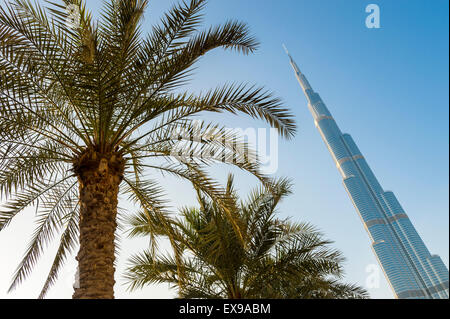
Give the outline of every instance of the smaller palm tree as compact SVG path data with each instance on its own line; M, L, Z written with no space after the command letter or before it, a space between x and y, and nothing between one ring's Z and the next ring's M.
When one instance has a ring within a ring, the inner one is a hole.
M274 182L270 190L263 187L253 191L246 202L240 202L233 186L233 178L230 174L226 189L226 195L232 202L234 223L230 221L229 215L225 214L222 207L198 191L199 208L185 208L181 210L182 219L177 219L173 227L176 257L161 255L149 250L132 257L125 276L131 291L153 283L168 283L178 290L179 298L227 298L231 299L248 298L364 298L368 296L365 290L355 285L340 283L343 274L342 263L344 259L340 252L329 247L330 241L323 239L321 234L307 223L296 223L276 218L276 207L280 200L291 193L291 183L284 178ZM144 214L132 218L131 236L155 234L155 223L151 223L151 230ZM160 235L164 235L163 228Z

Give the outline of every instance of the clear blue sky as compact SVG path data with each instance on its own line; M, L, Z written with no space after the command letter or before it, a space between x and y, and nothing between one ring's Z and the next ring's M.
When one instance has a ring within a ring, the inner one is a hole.
M205 24L223 23L229 18L246 21L262 44L257 53L250 56L242 56L235 53L216 51L206 56L198 66L195 79L188 88L197 91L235 80L261 84L276 92L295 114L300 129L296 138L288 142L280 140L278 176L290 176L295 184L294 194L280 206L281 214L294 220L311 222L323 231L347 257L345 279L364 286L367 278L366 266L377 263L371 249L368 237L342 185L340 176L314 125L305 100L281 46L284 42L314 88L320 93L342 130L352 135L384 188L395 193L431 252L439 254L448 267L449 255L449 208L448 204L449 124L448 115L449 83L448 0L400 0L287 0L271 1L249 0L211 0L205 12ZM0 235L0 298L36 298L49 268L53 246L28 281L12 294L6 294L13 272L25 250L33 226L30 221L33 214L31 210L25 212ZM174 296L164 285L152 287L130 294L121 285L120 272L129 255L145 247L145 240L123 240L118 264L116 294L120 298L164 298ZM174 208L193 203L193 195L188 184L167 178L164 183ZM60 281L49 294L49 298L70 298L75 263L72 259L64 270ZM372 2L378 4L381 10L381 29L366 29L365 24L365 7ZM152 0L144 22L147 30L173 1ZM260 122L228 116L220 116L221 123L232 127L262 127ZM392 293L380 270L380 288L368 289L373 298L392 298ZM249 175L232 170L244 195L257 181ZM211 171L223 182L230 169L222 165ZM100 1L90 1L89 5L95 12Z

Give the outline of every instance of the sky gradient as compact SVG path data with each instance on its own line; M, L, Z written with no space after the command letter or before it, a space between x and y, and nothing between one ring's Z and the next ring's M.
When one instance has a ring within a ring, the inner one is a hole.
M394 192L432 254L439 254L448 268L449 260L449 170L449 90L448 0L381 0L373 1L351 0L289 0L271 1L249 0L211 0L205 11L205 26L235 19L247 22L262 45L257 52L249 57L219 49L206 55L198 65L194 79L186 88L196 92L231 82L249 82L265 86L276 93L295 114L299 130L295 138L290 141L279 140L278 169L275 176L289 176L294 182L294 193L279 206L282 217L292 216L292 220L310 222L320 229L346 257L346 281L366 286L367 266L378 264L372 252L368 236L342 185L341 179L308 111L305 98L295 78L281 44L285 44L314 89L320 94L342 131L352 135L384 189ZM6 294L15 269L21 260L34 227L31 221L35 211L31 209L24 212L6 229L0 233L0 298L36 298L49 270L55 248L51 246L28 280L13 293ZM127 292L120 276L128 256L147 246L146 240L123 239L118 260L116 298L169 298L176 294L164 285L150 287L131 293ZM195 203L190 184L171 178L160 178L166 189L174 210L178 207ZM223 165L211 169L212 175L224 182L228 172L235 172L237 186L243 196L258 183L254 177ZM48 298L71 298L71 285L76 263L71 257L61 274L61 279L48 294ZM144 19L144 30L148 30L174 1L152 0ZM216 120L230 127L267 127L260 122L245 118L223 115L203 117ZM381 11L381 29L367 29L365 25L365 7L372 2L378 4ZM379 287L368 289L372 298L394 298L380 269ZM101 2L89 0L89 7L96 13Z

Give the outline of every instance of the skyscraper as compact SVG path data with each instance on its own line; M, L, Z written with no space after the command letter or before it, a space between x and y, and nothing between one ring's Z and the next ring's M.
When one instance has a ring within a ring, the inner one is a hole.
M379 183L356 144L350 135L342 133L331 114L319 95L312 88L304 74L303 75L287 50L291 65L308 101L308 105L316 126L333 158L342 177L344 186L357 211L370 238L374 252L394 293L396 298L435 299L449 298L449 271L438 255L431 255L421 238L395 196L393 192L384 190Z

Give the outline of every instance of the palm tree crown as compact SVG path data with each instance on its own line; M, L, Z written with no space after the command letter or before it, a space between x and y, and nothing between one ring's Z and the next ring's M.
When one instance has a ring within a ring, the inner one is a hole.
M41 294L42 298L55 280L65 259L80 243L78 257L81 288L75 292L75 298L112 298L114 281L114 234L117 224L116 218L118 193L123 193L139 204L150 220L163 223L168 217L160 187L155 181L143 178L148 170L172 174L189 181L220 203L226 202L219 185L206 175L205 166L232 153L232 163L257 176L265 183L269 180L259 172L257 161L249 161L251 152L242 140L218 124L193 125L193 116L207 112L242 113L267 122L287 138L294 136L295 126L292 116L272 94L259 87L236 84L226 85L197 95L182 91L180 86L189 83L195 63L207 52L219 47L247 54L253 52L259 43L249 34L247 24L233 21L204 30L200 30L205 0L194 0L174 5L146 37L141 34L141 21L149 0L111 0L105 3L101 18L95 22L82 0L65 0L48 8L43 8L26 0L11 0L8 5L0 8L0 197L7 200L0 212L0 229L5 228L15 216L29 206L36 206L37 228L11 285L12 290L29 275L48 242L61 232L59 248ZM174 162L168 160L176 155L181 145L189 156L188 160ZM183 134L173 134L181 131L201 138L192 142ZM79 13L74 21L68 6Z
M341 283L343 258L339 252L329 247L330 241L324 240L321 234L310 225L305 223L294 223L276 218L276 207L280 200L290 193L290 183L283 178L273 185L272 189L262 188L253 192L247 201L239 204L237 195L233 188L233 181L231 176L228 181L227 194L236 202L233 216L244 237L243 243L221 207L209 199L200 190L198 194L199 208L186 208L181 211L183 219L178 219L174 227L176 247L184 252L182 262L169 255L162 255L150 250L134 256L125 277L130 284L130 289L136 289L151 283L168 283L177 288L180 298L366 298L367 292L358 286ZM150 231L143 215L132 218L132 235L147 235Z

